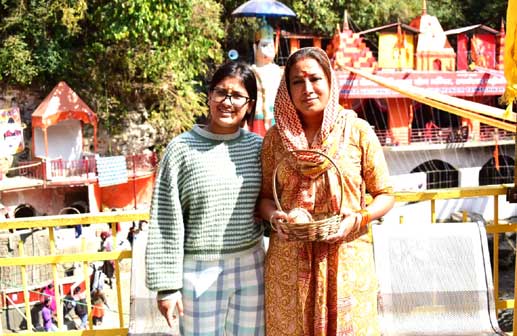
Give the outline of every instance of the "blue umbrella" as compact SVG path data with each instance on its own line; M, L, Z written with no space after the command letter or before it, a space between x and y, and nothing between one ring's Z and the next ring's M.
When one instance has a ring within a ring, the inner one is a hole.
M232 12L232 16L241 17L296 17L296 14L288 7L282 3L278 1L270 0L250 0L241 5L236 9Z

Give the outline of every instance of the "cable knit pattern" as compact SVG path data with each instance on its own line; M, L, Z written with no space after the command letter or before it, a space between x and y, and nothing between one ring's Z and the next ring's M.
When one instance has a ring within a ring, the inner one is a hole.
M161 290L182 288L182 274L184 253L196 260L218 260L228 254L246 250L258 243L262 236L262 227L254 223L254 210L261 183L260 153L262 138L257 135L242 129L233 134L223 135L211 133L196 125L193 129L173 139L167 147L160 165L152 201L149 235L146 253L147 287L152 290Z

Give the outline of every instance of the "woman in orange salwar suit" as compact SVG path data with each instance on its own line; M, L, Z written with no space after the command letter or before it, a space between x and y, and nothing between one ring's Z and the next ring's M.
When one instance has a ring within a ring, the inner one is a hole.
M269 130L264 139L262 155L263 181L260 206L261 217L270 221L274 229L271 236L266 259L265 279L266 331L267 336L287 335L291 336L304 335L312 336L337 335L379 335L377 316L377 283L373 260L372 241L367 233L369 221L382 217L394 204L387 166L380 143L369 124L356 116L354 111L344 109L338 104L339 88L328 58L323 50L311 47L298 50L288 60L275 102L275 117L277 124ZM293 220L288 213L295 208L302 209L315 219L326 217L331 213L340 211L343 216L338 232L319 242L292 241L278 225L283 220ZM337 172L322 155L292 150L313 149L332 157L342 173L344 191L342 196ZM283 210L277 209L273 200L272 182L274 169L278 164L277 185L278 199ZM365 205L365 190L374 198L370 204Z

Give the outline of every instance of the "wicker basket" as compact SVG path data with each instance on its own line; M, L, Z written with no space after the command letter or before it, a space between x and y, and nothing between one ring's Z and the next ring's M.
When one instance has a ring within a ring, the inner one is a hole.
M330 214L322 219L301 223L292 223L284 221L272 226L275 231L279 226L282 231L288 234L288 240L305 241L319 241L323 240L328 236L334 234L338 231L342 219L342 215L340 213L336 214ZM341 171L335 162L327 155L321 152L314 150L295 150L290 153L300 152L315 153L323 156L330 161L337 171L340 185L341 195L341 201L343 198L343 184ZM283 211L283 210L278 199L276 183L277 172L280 165L287 157L283 157L275 168L273 175L273 194L275 203L278 210ZM342 207L343 202L341 202Z

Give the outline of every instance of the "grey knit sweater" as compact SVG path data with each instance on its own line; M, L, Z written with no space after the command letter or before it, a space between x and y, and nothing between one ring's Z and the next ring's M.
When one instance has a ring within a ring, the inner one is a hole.
M240 129L237 133L227 135L213 134L197 125L191 130L173 139L166 148L157 177L152 200L149 233L146 251L146 278L147 286L150 290L159 291L182 288L183 264L184 254L197 260L217 260L227 254L249 249L258 243L263 233L260 225L254 224L254 211L261 184L260 152L263 139L256 134Z

